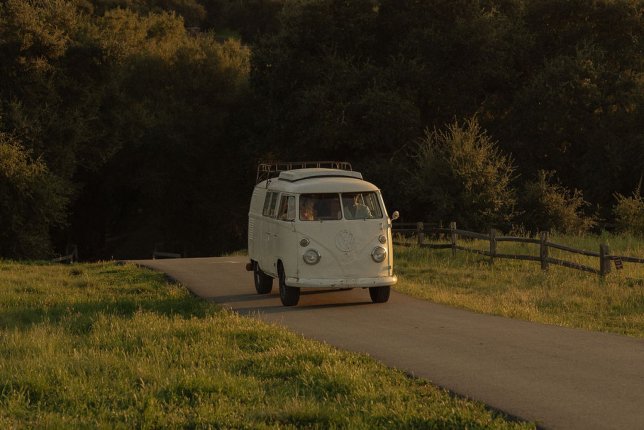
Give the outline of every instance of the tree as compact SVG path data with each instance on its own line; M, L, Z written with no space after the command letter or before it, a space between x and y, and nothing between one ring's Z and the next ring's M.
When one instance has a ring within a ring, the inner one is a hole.
M208 28L212 28L218 35L234 34L239 35L244 43L254 44L263 37L276 32L279 27L278 15L288 0L247 0L242 2L237 0L201 0L208 14L204 23Z
M503 147L514 154L526 177L532 177L541 169L557 171L564 186L584 190L584 195L592 202L610 208L614 191L627 192L644 170L644 136L641 125L644 121L644 59L642 55L644 32L642 8L644 4L641 0L622 1L540 0L526 3L522 20L533 41L525 50L523 66L519 70L523 82L505 108L504 115L489 128L503 143Z
M246 165L245 146L236 141L236 125L246 97L249 62L249 49L233 39L219 43L212 34L189 35L180 18L168 13L141 16L130 11L112 10L98 21L103 47L115 65L116 84L112 97L115 101L108 112L120 143L120 150L110 158L85 193L84 204L75 208L80 212L96 208L97 213L77 218L78 227L88 238L96 231L103 233L92 239L93 252L98 254L137 255L150 253L156 242L162 242L176 250L194 255L212 255L240 243L240 224L245 222L243 205L247 204L252 174ZM84 224L88 218L93 220L91 225Z
M627 196L617 193L615 195L616 203L613 209L619 231L640 236L644 236L644 199L641 187L642 183L641 180L637 187L633 192L631 196Z
M468 228L480 230L498 224L506 224L512 220L516 198L511 183L514 173L514 167L511 158L500 151L498 147L480 126L477 119L473 117L460 124L457 120L450 124L443 130L426 131L425 136L418 143L414 156L415 164L410 173L410 187L412 197L420 207L425 208L429 220L446 222L453 221Z
M70 193L69 185L51 173L41 159L33 159L29 153L14 136L0 131L0 258L45 258L50 256L52 249L49 233L51 228L62 225L65 221L66 209Z
M441 126L455 117L468 117L479 111L482 120L504 109L503 103L520 80L515 72L522 50L517 46L527 46L529 42L519 19L519 1L453 2L437 1L370 1L312 0L286 3L280 15L279 32L261 40L254 50L251 81L258 98L258 129L255 141L259 152L276 154L285 158L337 158L351 161L372 179L387 178L394 182L382 184L389 202L397 206L407 204L399 190L404 178L390 160L407 165L411 160L403 156L426 129Z
M521 222L529 231L536 232L541 230L550 231L555 231L566 234L584 234L597 224L593 216L587 216L583 211L590 205L583 198L583 193L579 190L570 191L560 184L554 181L554 172L547 172L542 170L538 172L536 181L525 183L520 200L520 207L522 211Z
M21 144L55 176L75 184L68 228L57 235L62 247L68 240L77 243L84 258L105 258L113 255L138 256L149 254L156 241L175 242L192 254L214 254L240 242L240 199L247 200L246 191L230 192L245 185L252 174L244 164L245 146L239 144L242 127L239 116L246 101L249 49L235 40L220 42L210 33L192 35L186 31L184 19L172 13L150 13L143 16L130 10L110 9L99 16L90 15L91 7L77 7L77 1L55 0L44 2L10 0L0 5L0 108L4 121L0 129L20 138ZM220 209L235 206L233 218ZM234 184L224 190L220 183Z
M97 42L98 36L93 22L70 1L56 0L45 2L9 0L0 7L0 105L4 115L4 131L10 131L20 137L22 144L44 160L50 170L60 178L71 179L79 166L94 168L102 163L115 149L112 140L108 137L110 125L102 122L101 111L104 107L105 89L111 85L109 67Z
M416 137L419 131L414 107L389 88L378 67L371 62L378 14L371 0L347 2L334 0L295 2L287 4L280 15L280 32L262 40L254 50L251 81L263 109L258 114L262 124L260 144L266 152L275 152L284 157L311 158L338 158L357 159L367 148L372 155L386 153L397 147L403 139ZM377 133L386 128L385 135Z
M377 42L375 49L382 64L396 73L391 74L399 92L410 98L419 110L423 127L439 127L457 117L468 117L477 113L481 122L493 122L503 114L503 110L521 81L520 66L525 60L525 53L533 42L521 19L523 2L518 0L496 1L473 1L467 0L447 1L383 0L379 8Z
M113 9L127 9L143 16L145 15L164 12L173 12L182 17L188 26L198 26L205 20L207 13L202 1L196 0L93 0L96 14L101 15Z

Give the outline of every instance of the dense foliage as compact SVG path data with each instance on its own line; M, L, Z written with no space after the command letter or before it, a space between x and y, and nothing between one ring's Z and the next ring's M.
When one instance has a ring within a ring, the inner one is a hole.
M501 153L496 145L480 128L476 117L461 125L456 121L445 130L425 131L425 137L419 142L416 154L416 165L412 169L409 191L419 199L418 203L427 209L432 219L451 219L459 225L466 225L479 230L491 225L506 224L512 220L516 203L515 193L510 186L514 171L511 159Z
M0 131L14 139L65 189L51 188L64 220L44 221L34 228L50 234L57 248L77 242L84 258L146 256L156 246L191 255L207 255L243 246L246 211L257 159L346 159L382 188L387 202L409 221L463 221L463 227L479 228L496 223L524 223L530 230L557 227L564 212L546 208L544 196L558 196L579 220L597 219L600 227L624 220L613 208L644 175L644 0L427 0L251 0L1 0L0 5ZM500 173L505 202L499 208L485 190L462 181L449 187L478 190L483 194L452 194L443 189L446 168L438 154L420 163L418 142L438 141L475 117L477 133L495 146L487 152L491 158L472 165L494 169L498 160L512 160L512 175ZM35 243L32 251L14 256L46 254L47 246ZM550 182L533 182L541 170L553 172ZM520 198L523 192L532 192L533 199Z
M644 238L644 197L642 194L641 182L631 196L625 196L621 194L616 194L616 198L617 202L614 208L614 213L618 227L620 231L633 234Z
M521 197L521 206L524 211L520 216L521 224L533 232L539 230L548 230L566 234L575 234L579 235L587 232L595 226L596 222L593 216L584 215L584 211L589 204L583 197L583 193L579 190L570 191L553 180L553 172L547 172L542 170L537 173L536 181L529 181L524 184Z
M28 151L12 136L0 131L0 220L0 257L39 258L46 257L51 250L49 229L64 222L68 194L64 182L49 172L45 163L40 159L32 159Z

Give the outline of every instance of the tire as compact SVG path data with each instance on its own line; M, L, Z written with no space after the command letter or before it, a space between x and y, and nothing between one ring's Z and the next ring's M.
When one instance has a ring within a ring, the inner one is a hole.
M279 287L280 297L281 301L284 306L294 306L298 304L300 296L300 288L296 287L290 287L285 284L285 278L286 278L283 267L280 263L278 268L279 282Z
M381 287L370 287L369 292L371 299L373 303L384 303L388 301L390 294L390 286L383 286Z
M267 275L261 271L257 262L254 262L254 280L255 288L258 294L269 294L272 290L273 282L273 278Z

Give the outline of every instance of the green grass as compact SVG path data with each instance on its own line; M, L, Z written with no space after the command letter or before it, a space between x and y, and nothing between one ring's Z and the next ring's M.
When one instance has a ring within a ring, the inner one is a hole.
M0 428L370 428L534 428L529 424L507 421L480 404L452 396L422 380L410 378L363 355L339 351L327 345L304 339L276 326L243 317L191 296L183 286L167 283L161 274L127 265L105 264L52 265L0 262Z
M487 257L459 251L453 258L450 250L429 250L413 246L395 248L395 269L399 276L399 282L395 288L400 291L421 298L474 311L551 324L644 337L644 264L624 263L624 270L613 270L603 281L596 275L552 265L547 273L541 272L540 263L498 259L491 265ZM644 257L644 241L631 237L605 234L600 237L594 236L577 237L565 236L551 237L549 241L587 250L598 251L599 243L608 243L612 254ZM500 242L496 251L500 253L538 255L538 245ZM599 268L598 259L550 249L550 256ZM490 242L470 241L461 245L486 250Z

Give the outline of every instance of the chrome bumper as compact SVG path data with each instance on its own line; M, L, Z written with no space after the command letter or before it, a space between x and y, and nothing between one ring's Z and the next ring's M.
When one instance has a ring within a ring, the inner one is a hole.
M343 278L331 279L303 278L286 278L286 285L293 287L308 288L360 288L371 287L390 286L396 284L397 280L397 276L391 276L389 277L363 278Z

